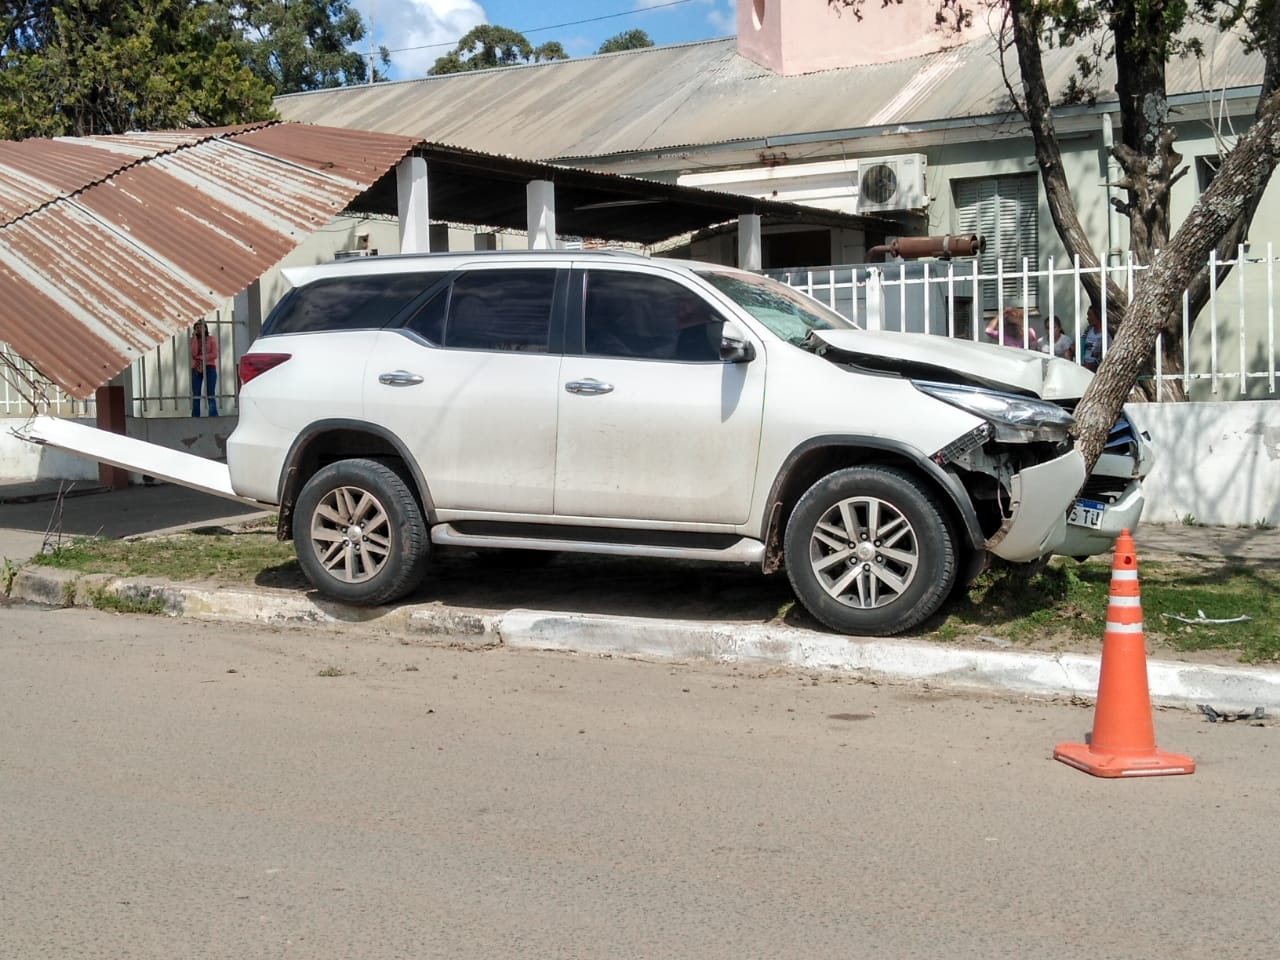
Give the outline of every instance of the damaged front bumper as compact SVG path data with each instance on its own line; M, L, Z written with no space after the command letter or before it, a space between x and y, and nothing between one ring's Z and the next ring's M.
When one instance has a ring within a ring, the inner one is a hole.
M1047 554L1057 552L1067 533L1067 512L1086 477L1084 459L1078 451L1073 450L1057 458L1024 469L1011 478L1009 486L1009 504L1006 517L998 530L986 541L986 550L999 557L1012 562L1029 562Z
M1052 553L1081 558L1109 552L1123 530L1135 530L1141 518L1145 500L1141 479L1150 471L1155 456L1146 436L1137 432L1125 416L1121 417L1092 473L1085 477L1083 458L1075 451L1023 470L1013 476L1009 484L1009 506L1000 529L986 542L987 549L996 556L1015 562L1028 562Z
M1066 524L1063 540L1053 549L1053 553L1082 558L1108 552L1113 548L1116 540L1124 530L1135 530L1140 519L1144 505L1144 496L1141 481L1133 479L1115 502L1106 505L1099 524L1095 526L1071 523Z

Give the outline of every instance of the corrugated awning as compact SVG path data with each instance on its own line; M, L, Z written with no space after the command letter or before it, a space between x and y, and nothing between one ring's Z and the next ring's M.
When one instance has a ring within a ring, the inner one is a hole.
M86 398L137 357L241 291L342 210L412 151L418 141L409 137L291 124L259 124L232 128L0 143L0 339L74 397Z
M228 128L0 143L0 339L72 396L85 399L138 357L241 291L344 210L397 214L396 167L411 152L426 157L431 217L437 220L524 229L527 215L526 183L542 179L556 182L557 224L562 235L650 242L721 223L743 213L757 213L778 221L858 228L865 221L841 213L486 154L391 134L276 122Z

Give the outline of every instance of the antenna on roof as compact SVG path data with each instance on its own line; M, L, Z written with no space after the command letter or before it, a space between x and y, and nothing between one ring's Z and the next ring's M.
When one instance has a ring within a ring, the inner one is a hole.
M368 84L372 85L374 81L375 47L374 18L376 6L376 0L370 0L369 21L370 50L369 55L368 80Z

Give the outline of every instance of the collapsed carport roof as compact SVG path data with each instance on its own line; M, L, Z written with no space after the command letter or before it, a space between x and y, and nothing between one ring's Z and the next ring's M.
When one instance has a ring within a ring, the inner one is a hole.
M434 220L525 230L527 222L526 184L533 180L551 181L555 186L557 232L561 235L652 244L729 221L743 214L758 214L775 223L800 223L817 226L859 228L868 224L868 219L818 208L531 161L423 141L414 152L426 159L430 216ZM396 180L391 172L351 205L354 211L396 213Z
M523 229L526 218L525 184L532 180L554 180L559 233L648 243L754 212L777 220L852 227L862 221L837 213L494 156L395 135L286 123L265 123L228 128L0 143L0 339L71 395L84 399L141 355L237 294L342 211L396 213L396 166L412 152L427 158L430 213L434 219Z

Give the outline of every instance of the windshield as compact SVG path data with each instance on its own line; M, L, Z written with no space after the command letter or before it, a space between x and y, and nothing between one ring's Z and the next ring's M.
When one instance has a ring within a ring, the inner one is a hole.
M795 345L803 343L812 330L858 329L857 325L838 313L799 291L770 278L752 274L719 272L710 270L698 270L700 276L740 306L777 336Z

